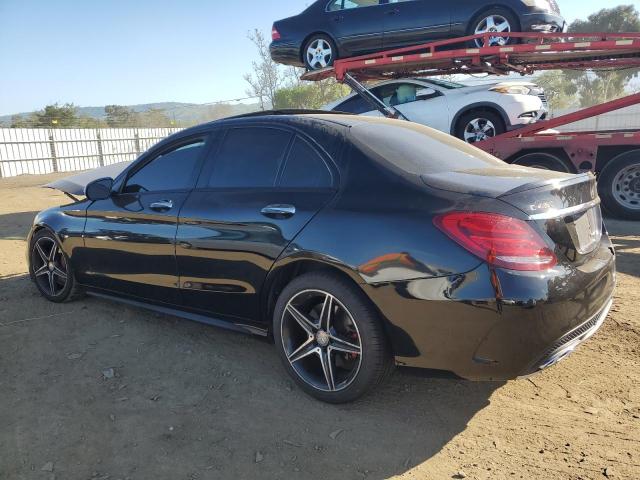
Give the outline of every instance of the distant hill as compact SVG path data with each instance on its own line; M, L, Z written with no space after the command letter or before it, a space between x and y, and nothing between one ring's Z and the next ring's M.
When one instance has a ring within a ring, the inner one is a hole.
M245 114L259 110L259 106L257 103L251 104L218 104L208 105L174 102L155 103L126 106L137 112L142 113L154 109L163 110L169 118L175 120L177 124L188 126L229 116ZM104 119L106 115L104 107L77 107L78 116L100 119ZM0 116L0 126L10 124L13 115L8 115ZM25 117L29 116L32 111L15 114Z

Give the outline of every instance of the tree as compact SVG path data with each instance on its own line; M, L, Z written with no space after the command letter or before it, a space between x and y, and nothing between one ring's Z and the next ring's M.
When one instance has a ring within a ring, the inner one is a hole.
M136 127L138 122L137 115L131 108L117 105L109 105L105 107L106 119L107 125L112 128L117 128Z
M284 80L283 75L280 70L280 66L271 59L271 57L268 44L263 33L257 29L249 33L248 37L256 47L258 52L258 60L252 62L253 73L243 75L250 87L247 91L247 95L258 97L262 111L268 108L277 108L276 99L276 93L279 88L283 86Z
M568 82L564 73L560 71L547 71L537 77L536 82L545 89L546 95L548 99L550 110L555 110L569 108L575 106L578 101L577 95L578 89L576 85L572 82Z
M580 106L587 107L612 100L625 95L630 81L638 75L638 69L628 69L630 70L584 72L576 71L551 72L540 76L537 80L547 91L548 95L555 96L555 101L562 105L567 103L572 104L570 97L576 95L579 100ZM589 16L587 20L577 20L571 24L569 29L571 33L613 32L640 32L640 15L633 5L622 5L614 8L603 9Z
M152 109L138 114L138 126L148 128L167 128L177 126L175 121L168 116L164 110L160 109Z
M276 101L278 108L289 109L320 109L327 104L349 94L349 88L334 81L324 81L310 84L301 84L289 87L279 89L276 93Z
M76 126L78 118L77 115L77 109L74 105L69 103L62 105L57 104L47 105L44 109L33 114L29 121L34 128L71 128Z

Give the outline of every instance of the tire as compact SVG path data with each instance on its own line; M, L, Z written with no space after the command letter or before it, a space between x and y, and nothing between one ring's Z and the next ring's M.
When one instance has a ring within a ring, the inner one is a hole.
M455 136L460 139L468 143L473 143L505 133L506 129L504 120L499 114L488 110L478 110L469 112L462 115L457 121L455 131ZM478 129L474 128L477 124Z
M293 280L281 293L276 304L273 321L274 340L280 357L287 371L301 389L311 396L323 402L338 404L356 401L381 383L392 369L393 365L389 347L379 316L362 292L345 280L331 273L314 273L303 275ZM330 316L324 312L331 312Z
M640 220L640 150L632 150L621 154L609 161L600 173L598 179L598 189L600 197L606 210L616 217L627 220Z
M567 173L575 173L573 169L561 158L550 153L544 152L531 152L523 155L517 158L512 164L522 166L542 169Z
M473 35L477 33L483 33L488 27L489 31L492 28L490 23L487 23L487 20L492 18L497 31L506 32L520 32L520 23L517 17L510 11L504 8L496 7L483 12L472 21L467 35ZM518 39L510 37L494 37L498 40L487 46L501 46L518 43ZM486 46L482 40L478 39L470 42L470 47L475 48L480 48ZM498 24L498 20L506 21L508 25L508 29L498 30L503 23Z
M333 66L334 61L337 57L337 49L335 44L329 36L322 34L317 34L310 37L310 38L305 44L301 53L301 55L307 70L316 70ZM311 54L315 52L315 57Z
M68 257L64 252L55 236L48 230L44 229L37 232L33 237L29 249L29 270L30 276L42 296L53 303L65 303L75 298L81 293L77 287Z

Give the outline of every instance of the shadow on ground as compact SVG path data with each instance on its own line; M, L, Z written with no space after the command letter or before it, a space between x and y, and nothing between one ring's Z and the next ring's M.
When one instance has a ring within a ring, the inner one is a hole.
M302 394L286 376L272 345L262 340L92 298L58 306L41 300L26 276L0 278L0 387L4 393L0 398L0 471L12 478L30 478L50 461L58 478L90 478L95 472L115 478L325 478L382 479L405 472L434 456L484 407L499 384L423 378L412 373L398 372L375 394L353 405L333 406L319 403Z
M22 240L26 239L34 219L38 212L19 212L21 213L0 214L0 225L2 226L0 229L0 240Z

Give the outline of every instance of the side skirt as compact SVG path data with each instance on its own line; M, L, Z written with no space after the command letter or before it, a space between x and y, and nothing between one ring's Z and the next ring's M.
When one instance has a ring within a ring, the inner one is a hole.
M268 330L245 324L239 323L235 323L203 315L187 312L177 309L147 303L91 290L86 290L86 294L91 296L121 303L164 314L186 319L200 323L246 334L256 335L264 337L268 337Z

